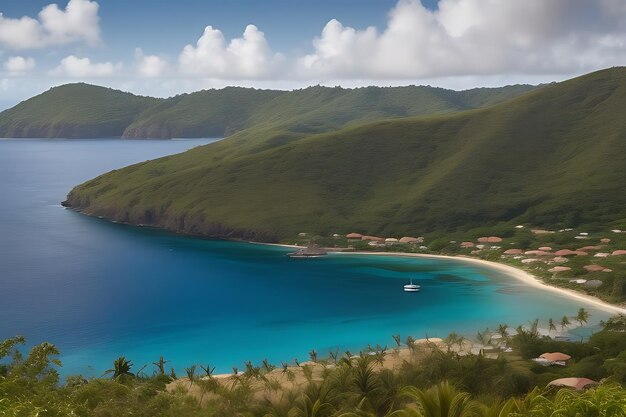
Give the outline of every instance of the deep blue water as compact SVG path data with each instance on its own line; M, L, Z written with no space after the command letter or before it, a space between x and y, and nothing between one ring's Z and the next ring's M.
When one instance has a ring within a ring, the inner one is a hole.
M74 185L112 169L159 156L180 152L210 140L144 141L102 140L0 140L0 339L23 333L32 344L48 340L61 348L64 374L81 372L97 376L122 354L138 365L154 362L161 354L179 371L193 363L213 363L223 373L249 359L259 363L264 357L276 363L296 357L304 359L313 347L322 355L335 347L356 351L370 344L393 345L392 334L442 337L453 330L468 335L503 322L513 325L575 314L581 303L535 289L490 270L455 261L348 255L334 255L318 259L291 259L285 256L287 249L269 246L188 238L159 231L114 224L63 209L59 204ZM423 286L421 294L403 293L402 287L411 277ZM590 306L585 306L592 314L592 324L609 316Z

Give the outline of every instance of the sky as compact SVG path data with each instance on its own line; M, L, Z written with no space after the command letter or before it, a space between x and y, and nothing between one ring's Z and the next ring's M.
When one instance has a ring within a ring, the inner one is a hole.
M79 81L117 88L138 94L165 97L185 92L236 85L264 88L294 89L318 84L343 86L424 84L456 89L524 83L535 84L561 80L602 68L626 65L626 0L227 0L58 0L0 0L0 110L54 86Z

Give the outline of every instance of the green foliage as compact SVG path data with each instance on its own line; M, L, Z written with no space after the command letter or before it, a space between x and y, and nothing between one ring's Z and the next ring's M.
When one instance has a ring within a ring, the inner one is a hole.
M114 367L106 371L105 370L105 374L112 374L112 379L126 379L131 378L135 376L132 372L130 372L133 365L131 361L127 360L123 355L114 361Z
M165 99L141 97L119 91L80 83L57 87L30 99L0 114L0 137L58 137L67 138L116 137L153 138L194 137L222 137L252 126L270 126L283 132L273 137L275 144L287 141L299 134L323 132L349 124L386 118L446 113L489 105L514 97L535 87L523 85L486 89L476 89L459 92L437 88L415 86L387 88L373 87L353 89L314 87L294 91L258 90L250 88L229 87L218 90L206 90Z
M282 370L276 370L266 360L261 368L246 362L246 373L232 375L233 384L213 377L213 367L201 367L207 377L198 378L196 365L186 369L191 385L184 381L168 386L170 379L161 371L164 360L159 359L153 376L132 377L130 361L123 357L115 361L118 377L109 379L73 376L60 385L55 368L61 365L54 358L57 350L47 342L34 347L26 357L19 350L25 339L17 337L0 343L5 372L0 378L0 416L62 416L177 416L265 416L369 417L490 416L624 416L626 391L618 384L626 379L626 350L614 356L599 351L594 344L606 335L624 334L620 331L605 329L593 336L597 339L586 343L554 342L536 335L535 321L510 341L542 343L544 348L571 353L573 360L567 367L552 369L532 365L530 361L508 354L489 358L482 354L461 356L451 350L414 349L400 367L393 370L383 366L387 349L376 346L354 357L349 353L332 367L323 362L316 367L305 365L300 369L305 378L296 383L292 369L284 363ZM599 386L580 393L563 389L538 389L550 380L566 376L583 376L608 381ZM462 336L452 333L448 338L450 343L458 343ZM287 376L287 382L277 383L275 376ZM507 325L500 325L499 330L505 334ZM621 322L618 316L611 323Z
M87 138L120 137L126 127L134 120L135 116L159 103L159 99L138 96L107 88L80 83L53 88L46 92L23 102L12 108L0 113L0 137L22 137Z
M463 232L488 227L510 234L513 225L523 223L556 228L572 220L565 215L573 209L580 211L577 223L595 229L626 220L626 196L622 189L626 144L620 137L626 129L625 119L617 117L626 102L626 69L612 68L560 83L545 86L491 107L437 116L389 119L320 134L308 134L293 130L293 125L259 124L219 142L171 156L113 171L76 187L68 196L69 205L89 213L125 222L146 224L198 235L276 241L307 231L313 236L355 231L380 236L417 236L436 231L440 233Z

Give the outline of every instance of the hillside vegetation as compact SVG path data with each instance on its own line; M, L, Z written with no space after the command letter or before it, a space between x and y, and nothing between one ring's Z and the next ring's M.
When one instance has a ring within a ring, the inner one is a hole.
M439 114L480 107L511 98L535 88L525 85L488 89L476 89L459 92L437 88L412 86L389 88L372 87L353 89L314 87L294 91L260 90L249 88L230 87L218 90L206 90L165 99L141 97L115 90L81 83L57 87L30 99L0 114L0 137L85 138L117 137L136 138L209 137L224 137L254 125L262 125L276 129L288 128L301 133L322 132L338 128L352 122L369 121L390 117Z
M42 94L27 100L0 114L0 137L29 138L74 138L119 137L127 125L131 123L136 115L147 110L160 101L157 99L137 96L112 89L79 83L53 88Z
M623 191L626 169L626 120L621 116L626 102L626 68L613 68L542 88L486 108L427 117L388 119L320 134L304 134L294 127L281 129L262 125L241 132L223 141L171 156L113 171L76 187L69 195L67 204L84 212L125 222L163 227L180 232L210 236L278 240L304 231L327 235L351 231L388 236L418 234L431 231L458 231L480 226L525 223L563 227L626 225L626 195Z

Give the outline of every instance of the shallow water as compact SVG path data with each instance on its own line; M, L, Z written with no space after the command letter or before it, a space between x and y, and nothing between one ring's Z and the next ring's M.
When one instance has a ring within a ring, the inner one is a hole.
M582 302L532 288L492 270L456 261L373 256L336 255L315 259L290 259L284 255L290 250L279 247L188 238L159 231L109 223L63 209L59 204L72 186L106 171L133 163L185 150L210 140L144 141L104 140L0 140L0 339L23 333L32 344L50 340L62 350L63 374L83 373L97 376L122 354L138 365L149 364L162 355L179 371L193 363L210 363L223 373L247 360L258 362L265 358L276 363L296 357L306 360L308 350L316 349L321 356L332 349L356 351L370 344L393 345L392 335L443 337L452 330L471 336L487 326L524 324L535 318L543 320L575 314ZM411 278L422 286L421 293L403 293L402 286ZM608 314L586 305L591 314L591 325L607 318ZM574 337L588 333L590 329L574 329Z

